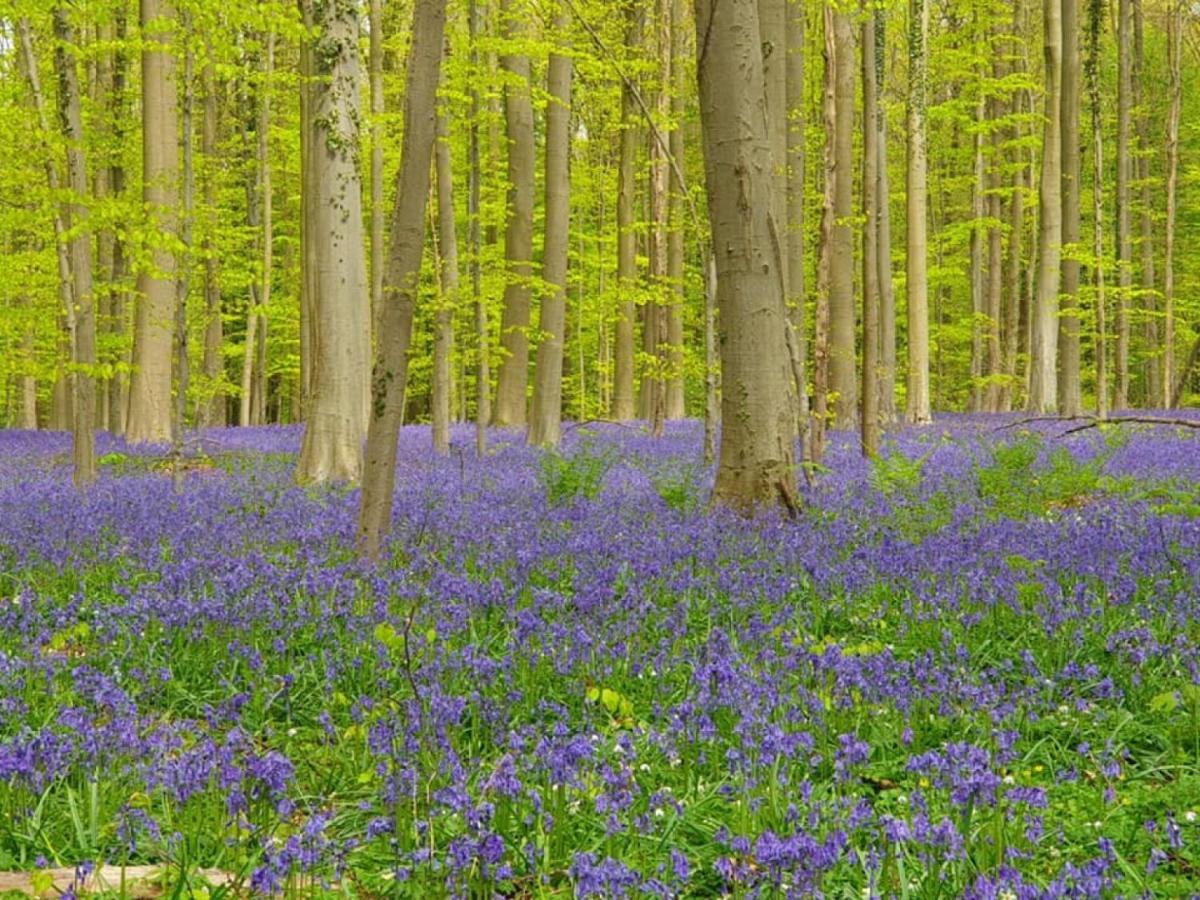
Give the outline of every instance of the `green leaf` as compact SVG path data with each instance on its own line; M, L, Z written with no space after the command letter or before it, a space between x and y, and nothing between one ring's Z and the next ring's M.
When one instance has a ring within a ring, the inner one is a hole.
M1159 694L1152 698L1150 702L1150 708L1152 712L1171 713L1178 707L1178 692L1171 690Z

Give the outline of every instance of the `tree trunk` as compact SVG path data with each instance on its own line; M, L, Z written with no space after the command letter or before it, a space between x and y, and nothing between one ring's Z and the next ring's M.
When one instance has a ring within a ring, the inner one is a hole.
M371 121L370 128L371 150L370 173L370 296L371 322L377 321L381 304L384 264L384 202L383 185L384 169L382 120L384 113L383 60L383 0L369 0L369 86Z
M569 175L572 61L563 46L571 23L565 7L560 6L553 24L553 38L556 52L550 54L547 75L547 95L545 162L545 214L543 260L543 279L546 291L541 300L539 327L541 339L537 349L533 405L528 440L530 445L556 447L560 440L562 403L562 377L565 328L566 281L568 262L570 213L570 180Z
M1004 367L1005 377L1000 396L1000 412L1008 412L1018 403L1020 382L1018 368L1021 351L1021 296L1024 229L1025 176L1024 151L1020 145L1024 138L1024 128L1019 117L1023 109L1024 91L1018 91L1012 96L1011 109L1015 119L1012 130L1012 141L1016 146L1011 152L1009 162L1012 173L1012 190L1009 213L1008 243L1005 276L1005 297L1003 336ZM1024 1L1018 0L1014 4L1012 31L1014 74L1023 74L1026 70L1024 52Z
M1061 115L1062 23L1060 0L1043 0L1045 106L1042 147L1042 167L1039 191L1039 252L1037 296L1031 313L1031 343L1029 411L1036 413L1051 413L1057 410L1057 379L1058 297L1060 282L1062 231L1062 142Z
M822 212L819 225L818 242L817 292L814 327L813 362L813 399L808 460L818 464L823 458L829 421L829 391L830 379L829 356L830 300L833 245L832 238L835 196L835 142L837 111L835 95L836 53L832 9L827 5L822 8L823 26L823 77L822 114L824 131Z
M70 240L70 268L72 277L73 327L73 479L76 487L88 487L96 478L95 440L94 434L96 401L94 371L96 360L96 338L93 290L91 235L88 227L89 209L87 203L89 190L79 87L74 50L74 40L66 8L56 3L53 14L56 41L54 58L58 81L59 122L67 145L67 174L71 197L63 210L63 223L66 230L74 232Z
M1131 331L1129 314L1132 288L1131 190L1130 183L1132 168L1129 149L1131 122L1131 37L1132 21L1131 0L1118 0L1118 82L1116 234L1118 293L1116 357L1116 389L1113 406L1117 410L1126 408L1129 403L1129 346Z
M175 390L172 400L172 482L175 493L181 493L183 488L183 445L189 377L188 326L187 311L194 202L194 142L193 138L194 60L192 49L193 34L190 13L185 11L183 18L184 32L184 64L181 125L182 157L182 196L179 234L181 254L176 282L175 315L173 330L173 378Z
M1178 402L1174 389L1176 377L1174 351L1175 338L1174 309L1175 279L1174 262L1179 156L1179 131L1182 101L1182 81L1181 72L1182 38L1184 27L1184 0L1173 0L1168 13L1167 32L1170 101L1166 133L1166 206L1164 262L1164 307L1163 370L1164 406L1173 407Z
M493 411L493 424L500 426L522 426L526 424L529 357L528 331L530 326L535 155L529 57L511 47L501 59L501 66L509 75L504 91L505 118L508 142L508 216L505 237L505 252L508 281L505 288L501 330L502 357L499 365L496 401ZM514 7L518 0L505 0L502 7L502 31L506 39L516 44L528 39L527 28L521 22L527 11Z
M986 302L984 295L983 256L983 220L985 205L986 183L986 170L984 158L984 134L986 111L986 102L981 86L980 95L976 98L973 143L972 219L969 245L970 253L970 279L972 300L971 349L971 373L968 411L977 412L983 409L984 391L983 378L985 366L984 356L985 348L983 329L985 320ZM980 58L979 65L983 65L982 55L976 47L976 53ZM973 24L978 28L978 21Z
M1095 351L1097 416L1102 419L1108 416L1108 389L1107 304L1105 286L1104 247L1102 222L1104 183L1102 116L1100 85L1100 40L1103 32L1104 0L1088 0L1088 49L1087 72L1092 131L1093 257L1092 275L1095 298Z
M661 437L664 429L669 341L667 330L667 299L670 289L666 282L667 264L668 162L665 155L668 148L659 143L660 134L652 127L648 132L648 212L647 247L649 286L644 312L643 344L646 362L641 383L642 418L651 422L651 435ZM658 0L655 12L659 78L653 94L652 108L654 122L669 119L670 41L665 31L669 26L669 0Z
M299 482L356 481L360 476L366 407L366 368L370 347L369 300L363 250L362 186L357 162L359 149L358 114L359 62L357 48L358 20L356 2L320 3L319 37L312 53L316 79L310 95L312 128L307 140L311 166L311 233L306 261L311 271L312 309L312 389L297 473Z
M785 322L778 236L772 217L773 167L765 108L761 44L755 0L696 0L700 102L710 217L716 250L717 294L721 317L722 423L720 458L712 501L747 513L764 504L796 508L794 461L794 425L791 371L784 334Z
M621 123L618 167L617 226L617 246L618 312L615 331L613 403L612 416L616 421L628 421L634 417L634 341L635 295L637 291L636 229L634 198L639 115L631 83L627 82L622 85ZM632 3L627 6L625 35L626 53L635 54L641 43L644 11L639 3Z
M1077 311L1079 304L1080 264L1078 254L1080 235L1080 69L1078 0L1061 0L1062 54L1061 98L1062 174L1061 184L1062 204L1062 248L1061 272L1060 363L1058 376L1059 410L1064 416L1078 416L1082 412L1080 325Z
M834 423L841 428L854 428L858 422L858 379L855 346L856 316L853 279L854 252L853 207L853 145L855 114L855 55L852 13L836 11L833 18L835 49L835 71L834 210L831 238L829 361L831 390L834 394Z
M210 59L205 65L202 75L204 98L201 143L201 152L203 159L203 195L207 221L205 229L203 250L204 262L205 332L202 367L208 399L201 403L198 426L222 427L226 425L226 409L224 383L222 303L219 280L215 236L217 205L216 178L218 119L218 102L214 61Z
M797 396L796 421L803 443L809 431L809 402L807 386L806 264L805 206L806 184L806 135L805 66L806 14L804 4L799 2L785 2L786 32L786 85L788 117L786 140L786 186L787 282L785 295L790 323L796 343L796 364L800 374Z
M451 359L453 347L454 310L457 305L459 289L457 239L448 117L444 100L437 119L437 138L434 149L437 195L437 233L440 256L440 294L435 315L432 396L432 442L434 453L448 455L451 396ZM444 56L449 57L449 47L447 43Z
M879 417L882 425L896 422L896 380L897 358L896 320L891 241L890 193L887 146L887 118L884 98L886 46L886 17L878 11L875 16L874 51L878 111L876 116L878 169L877 196L878 223L877 228L879 246L877 250L879 302Z
M166 237L175 233L177 226L178 186L178 162L176 64L172 50L176 27L175 11L171 0L141 0L142 56L143 201L148 213L150 231L157 236L151 241L149 266L143 265L138 274L133 361L126 437L129 443L170 441L172 434L172 369L177 267L172 247Z
M1145 367L1144 406L1151 407L1160 405L1163 392L1162 359L1158 318L1156 263L1153 239L1153 202L1150 167L1150 126L1149 111L1144 100L1144 76L1145 66L1143 0L1133 0L1134 28L1134 56L1131 77L1133 92L1132 103L1137 112L1136 127L1136 177L1140 186L1139 232L1140 268L1140 291L1144 313Z
M863 235L862 290L863 329L861 439L863 456L871 459L878 454L879 444L878 386L879 276L878 259L879 245L878 224L879 130L877 120L879 113L875 36L875 9L868 5L862 24L861 48L863 95L863 158L862 179Z
M672 172L670 179L667 272L671 295L667 311L668 375L665 414L668 419L677 420L685 417L683 308L686 298L684 256L684 240L686 209L685 187ZM683 126L686 114L686 89L690 68L686 60L685 29L686 25L684 0L671 0L670 16L671 91L670 106L672 126L669 135L669 154L678 166L683 167L685 150Z
M927 251L927 181L926 126L927 46L929 27L929 0L910 0L907 174L906 182L907 204L906 274L908 338L907 345L908 362L906 420L917 425L932 421L930 404Z
M270 125L270 87L273 70L274 48L274 32L270 29L265 36L264 77L260 89L258 122L256 127L258 167L258 195L255 199L259 207L260 246L262 271L257 303L251 303L247 311L247 325L244 346L241 386L239 425L263 424L261 418L254 414L254 362L258 352L259 327L265 328L265 319L272 288L273 243L271 173L268 138Z
M378 559L385 532L390 528L394 491L397 448L407 377L408 353L424 243L425 208L429 191L430 166L436 135L437 96L446 14L445 0L414 0L412 34L406 77L402 155L397 181L390 233L390 246L379 323L381 327L372 378L372 415L369 427L358 530L361 551L367 558Z
M128 56L125 50L127 34L127 16L125 4L119 4L115 18L112 80L108 112L112 120L112 134L114 146L123 146L126 107L126 86L128 70ZM129 261L124 238L119 234L114 236L110 273L111 289L109 331L113 340L123 343L122 338L128 330L127 313L127 291L124 283L129 271ZM108 430L116 435L124 435L126 428L129 393L129 377L118 369L107 386L109 415ZM109 163L109 190L114 199L123 198L125 191L126 172L119 153L114 153ZM116 363L127 364L131 361L131 352L122 348L117 354Z
M486 448L486 428L490 418L490 386L489 341L486 304L482 292L480 198L481 176L479 137L480 102L478 85L473 78L471 89L471 121L469 127L469 175L468 200L469 238L471 247L470 268L475 320L476 358L476 403L475 434L477 456L482 457ZM478 43L480 24L480 12L477 0L469 0L468 21L472 71L478 71L479 62Z

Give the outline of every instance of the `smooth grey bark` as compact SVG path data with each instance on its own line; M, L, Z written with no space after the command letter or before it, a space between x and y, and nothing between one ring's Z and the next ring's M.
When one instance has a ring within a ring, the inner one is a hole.
M1078 315L1080 276L1078 248L1080 237L1080 175L1081 165L1080 122L1080 65L1078 0L1061 0L1062 54L1061 98L1060 104L1062 173L1061 182L1062 208L1062 245L1060 302L1061 308L1059 346L1060 355L1058 377L1059 411L1066 416L1076 416L1082 413L1080 320Z
M698 76L708 201L717 270L717 301L720 307L722 392L722 436L712 502L747 513L766 505L796 509L794 458L795 429L791 371L785 339L786 319L780 267L781 254L770 195L774 181L765 103L761 44L755 0L696 0Z
M309 237L306 257L312 314L309 347L311 355L311 392L305 412L306 420L297 473L300 483L357 481L361 473L367 408L367 365L371 344L369 297L364 252L359 130L360 67L357 42L359 21L356 1L314 4L318 36L311 52L314 78L310 86L309 172Z
M187 300L188 296L194 204L194 144L193 121L194 85L194 56L191 48L193 35L190 14L185 12L183 17L184 37L184 66L181 104L182 190L179 226L180 256L176 289L172 363L175 391L172 400L172 482L175 493L181 493L183 489L184 430L190 369L188 342Z
M1093 221L1093 258L1097 263L1091 267L1094 296L1095 328L1094 342L1095 350L1096 392L1097 416L1102 419L1109 415L1107 309L1103 231L1103 192L1104 178L1102 112L1100 88L1100 42L1103 30L1105 0L1088 0L1088 40L1087 77L1091 118Z
M52 13L56 40L54 58L58 84L58 105L60 124L67 147L67 182L71 193L70 200L63 204L63 226L73 233L69 243L72 308L67 318L72 321L73 371L72 375L73 397L72 450L74 484L82 489L96 480L95 436L96 392L94 369L96 362L96 333L94 305L91 236L88 224L89 184L81 110L81 102L73 35L66 8L58 2Z
M531 294L535 155L529 57L511 47L501 58L501 66L509 76L504 89L504 104L508 146L508 187L505 253L508 280L505 288L500 336L503 353L499 364L497 389L492 422L499 426L522 426L526 424L529 365L529 337ZM505 0L501 10L503 34L506 40L516 43L528 38L527 27L521 22L524 11L515 7L517 0Z
M436 179L437 219L437 240L440 288L434 320L434 351L431 408L431 437L434 453L448 455L451 396L451 362L454 334L454 310L458 303L459 287L457 237L448 113L443 100L437 119L437 136L434 151ZM444 56L449 57L449 46L447 42Z
M859 421L858 398L858 376L855 346L856 315L853 276L854 259L853 198L854 177L853 164L853 143L855 119L855 57L853 17L849 12L835 11L833 18L835 53L835 78L834 203L831 242L829 358L830 388L834 395L833 422L837 428L854 428Z
M1145 348L1143 406L1160 406L1163 391L1162 364L1162 348L1160 340L1156 260L1154 249L1153 198L1150 164L1153 151L1150 145L1150 116L1145 100L1145 65L1143 0L1133 0L1134 32L1134 53L1131 74L1136 137L1135 172L1140 194L1138 247L1140 258L1140 296L1144 319L1143 334Z
M120 3L115 14L112 78L108 109L112 124L112 136L115 146L121 146L123 142L129 59L126 49L128 19L125 5ZM117 234L113 241L110 273L109 334L117 341L128 331L128 292L124 283L129 273L129 256L124 238ZM124 435L128 410L129 376L119 367L107 386L109 419L107 425L110 432L117 435ZM119 153L113 153L108 163L108 184L111 197L120 198L125 194L126 172ZM131 352L122 350L114 362L127 365L131 360Z
M906 281L907 301L907 388L906 421L925 425L931 421L927 255L927 164L926 137L927 47L929 27L929 0L909 0L909 71L907 169L906 185L907 201Z
M1163 405L1173 408L1178 402L1176 390L1174 301L1175 297L1175 254L1179 157L1179 135L1182 101L1182 37L1184 29L1184 0L1174 0L1170 6L1167 23L1168 62L1170 99L1166 131L1166 216L1164 226L1165 246L1164 250L1163 317L1164 324L1163 345Z
M243 353L238 424L243 427L253 424L263 424L261 417L254 414L254 376L260 328L265 330L266 311L269 306L272 286L273 244L271 169L268 140L271 118L271 81L273 73L275 34L270 29L265 36L263 71L264 76L260 90L257 129L257 196L252 199L258 206L261 275L257 297L252 294L248 309Z
M805 65L806 15L804 4L798 0L785 0L786 58L785 68L788 121L786 140L786 190L787 280L785 298L796 350L794 363L799 372L797 395L796 421L802 444L807 444L809 428L809 401L807 385L808 353L806 303L807 284L806 265L805 205L807 164L806 140Z
M667 311L668 374L665 413L667 419L677 420L685 417L683 309L686 295L685 288L684 232L686 215L685 187L672 170L670 174L667 273L671 296ZM670 156L682 167L685 153L683 127L686 111L686 89L689 67L685 62L686 54L684 0L671 0L670 17L671 89L670 106L672 126L668 137Z
M1118 410L1128 407L1130 400L1129 346L1131 334L1130 315L1132 284L1131 187L1132 165L1130 157L1130 145L1132 93L1131 49L1132 11L1131 0L1118 0L1117 34L1118 38L1118 103L1116 153L1117 157L1116 236L1117 289L1118 301L1116 329L1116 380L1113 407Z
M473 78L471 89L471 121L469 125L469 168L468 207L470 254L470 273L474 308L476 351L476 396L475 441L477 456L482 457L486 448L486 427L490 420L490 376L489 341L486 303L482 291L480 199L481 177L479 130L480 102L477 80ZM470 42L471 71L478 71L479 65L478 43L481 14L477 0L469 0L468 23Z
M634 297L637 291L636 228L634 207L635 169L639 129L637 123L639 114L632 82L625 80L622 86L621 124L619 150L616 221L617 231L617 275L618 307L614 341L614 376L612 406L612 417L618 421L630 421L635 415L634 385L634 330L635 308ZM626 7L625 48L627 53L636 53L641 44L644 13L640 3L632 2Z
M829 362L830 290L833 245L831 240L834 217L836 104L835 93L835 67L836 51L832 9L826 4L822 10L823 34L823 71L822 120L825 138L822 165L823 194L818 236L818 257L813 349L813 399L807 460L819 464L823 457L829 420L829 393L830 373Z
M372 376L372 399L358 527L360 550L367 559L378 559L384 536L391 526L398 438L402 419L413 318L423 252L426 205L430 186L430 165L436 137L437 91L440 74L446 12L445 0L414 0L412 38L406 73L402 154L397 180L390 232L390 244L379 320L380 330Z
M863 231L862 290L863 348L861 379L861 441L863 455L871 459L879 453L879 375L878 368L879 344L879 270L878 266L879 238L878 228L879 176L878 80L876 70L875 25L876 11L868 5L862 24L861 46L863 103L862 205L864 222Z
M552 24L556 50L550 54L547 75L547 95L545 161L545 214L542 279L546 287L540 305L539 329L542 337L537 349L534 388L528 440L529 445L557 447L561 436L563 354L565 335L566 278L568 262L570 215L570 177L569 173L572 61L563 46L571 21L565 7L560 7Z
M983 409L984 387L983 382L985 345L983 327L986 307L983 265L983 219L985 207L986 183L986 170L984 158L984 132L986 113L986 100L981 89L975 105L975 126L973 140L972 220L969 246L970 256L970 280L972 301L971 352L971 373L968 408L972 413ZM976 53L981 56L977 46Z
M1042 164L1039 191L1039 247L1037 293L1031 312L1030 337L1031 342L1030 385L1027 407L1033 413L1051 413L1057 410L1057 377L1058 299L1060 276L1062 233L1062 141L1061 118L1062 24L1060 0L1043 0L1045 105L1042 147Z
M200 404L197 426L223 427L226 423L226 401L224 388L222 300L215 237L217 203L216 190L217 141L219 116L215 64L210 57L202 71L202 89L204 94L201 131L202 191L207 220L203 238L205 321L202 373L210 396Z
M885 106L884 77L886 50L886 18L883 10L877 10L875 18L874 41L876 88L878 111L876 119L878 168L878 251L877 255L879 302L879 416L881 424L890 424L897 420L896 399L897 344L896 331L896 316L891 238L890 193L887 146L887 118Z
M167 237L177 232L178 182L178 162L176 65L172 49L176 34L176 15L171 0L141 0L140 13L142 40L143 203L147 211L149 232L159 236L151 243L149 265L143 265L138 273L132 376L125 436L130 443L170 441L172 434L172 382L177 263Z
M384 171L382 118L384 113L383 60L383 0L369 0L368 12L369 30L369 101L371 117L370 129L371 149L370 172L370 256L369 263L371 320L376 321L382 299L384 260L384 200L383 185Z

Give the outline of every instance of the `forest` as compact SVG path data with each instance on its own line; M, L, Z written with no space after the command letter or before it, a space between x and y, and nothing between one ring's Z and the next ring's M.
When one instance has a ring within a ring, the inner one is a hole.
M255 0L0 0L0 897L916 898L1164 897L1200 894L1200 9L1185 0Z

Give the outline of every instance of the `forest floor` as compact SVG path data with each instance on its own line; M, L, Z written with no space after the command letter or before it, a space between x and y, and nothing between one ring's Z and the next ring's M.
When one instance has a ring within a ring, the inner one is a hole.
M657 441L636 427L569 427L563 453L546 456L496 432L487 457L476 459L470 429L455 430L448 458L430 453L428 428L406 427L401 439L394 538L383 565L368 569L353 554L357 490L297 488L292 479L299 429L229 429L192 442L181 494L155 453L102 440L101 481L82 497L70 485L68 436L0 431L0 866L17 892L76 895L64 867L101 893L125 867L165 896L763 897L1172 896L1200 892L1200 431L1129 424L1064 435L1067 425L999 417L944 416L931 427L889 431L880 461L867 465L849 435L838 436L797 517L745 520L705 509L712 473L701 461L699 424L676 423Z

